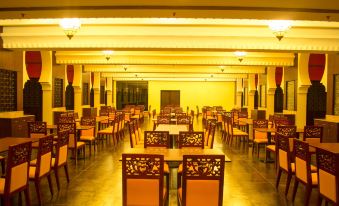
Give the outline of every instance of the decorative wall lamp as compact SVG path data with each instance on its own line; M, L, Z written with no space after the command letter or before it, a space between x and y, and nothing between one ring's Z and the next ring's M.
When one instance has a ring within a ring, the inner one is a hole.
M81 23L80 19L76 18L65 18L61 20L59 24L60 26L64 31L64 32L69 39L71 40L72 38L77 32L80 28L81 27Z
M236 51L235 50L234 55L238 58L239 62L242 62L244 57L247 55L247 52L243 51Z
M291 28L291 24L292 22L288 20L273 20L268 23L269 28L273 31L273 33L279 41L283 38L287 31Z
M109 61L111 57L111 56L113 53L113 51L109 50L106 50L102 51L104 55L106 60Z

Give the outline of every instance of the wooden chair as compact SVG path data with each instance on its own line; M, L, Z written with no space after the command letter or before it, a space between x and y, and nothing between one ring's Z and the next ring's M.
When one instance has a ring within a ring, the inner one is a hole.
M6 170L6 174L5 178L0 178L0 196L5 206L10 206L10 198L16 193L24 191L26 203L27 206L31 205L30 201L29 188L28 179L29 181L29 163L31 156L32 147L31 146L31 142L26 142L28 143L24 143L10 146L8 152L7 165Z
M267 132L259 132L254 129L261 128L268 128L268 120L253 120L253 137L252 152L252 156L253 156L255 148L255 146L256 144L257 156L259 159L260 145L262 145L266 146L267 142L268 144Z
M305 142L310 143L320 143L322 139L323 133L323 127L319 126L305 126L304 128L303 139ZM310 147L309 149L310 153L314 154L316 151L314 147Z
M206 205L213 206L223 206L223 195L224 175L225 155L183 155L183 176L182 187L178 188L178 199L179 205L186 206Z
M179 132L178 140L179 144L179 149L186 148L199 148L204 149L205 145L204 144L204 132L181 132L183 131ZM183 163L179 164L177 178L177 188L181 187L182 171L182 164Z
M282 172L288 173L287 174L287 179L285 191L285 195L287 196L292 176L295 172L295 164L291 162L291 157L293 149L293 140L296 136L296 127L294 126L278 126L276 134L276 139L278 166L278 170L276 182L276 188L278 188Z
M298 184L299 182L305 185L306 187L306 191L304 205L308 206L312 188L318 187L318 179L317 172L312 172L311 169L311 155L309 151L309 144L305 142L295 139L294 140L294 145L295 169L295 181L293 189L292 201L294 201L296 193L297 193Z
M39 121L35 121L33 122L27 122L28 126L28 137L33 138L38 138L45 137L47 134L47 124L48 123Z
M66 116L60 116L58 122L59 123L74 123L75 121L73 116L67 116L67 113Z
M170 147L170 136L168 131L144 131L144 148L153 147L171 148Z
M180 131L179 134L178 139L179 145L178 143L180 150L181 148L190 147L196 147L204 149L204 132L194 132L188 131L190 132L184 132Z
M137 135L135 129L135 125L137 121L138 120L133 120L135 121L131 121L128 125L129 126L130 140L130 144L131 148L143 148L144 146L144 142L140 141L139 140L136 135Z
M41 191L40 187L40 183L42 178L47 177L50 191L53 196L53 190L51 178L50 174L51 170L52 153L53 149L53 135L48 135L50 136L41 137L39 140L39 144L37 156L36 163L35 165L29 167L29 180L34 182L36 190L38 202L39 205L42 205Z
M339 179L338 181L339 173L339 155L319 148L317 148L316 151L316 156L318 172L318 182L319 186L318 195L318 201L317 205L320 206L322 203L323 198L326 202L326 206L328 202L329 202L336 206L339 205Z
M84 142L80 141L77 140L76 125L75 123L59 123L57 126L57 128L58 132L66 130L68 130L69 134L69 140L68 149L72 150L73 157L75 158L75 164L77 164L78 151L82 151L83 153L84 161L85 159L85 146L86 146Z
M52 161L51 166L54 171L56 180L57 188L59 191L60 189L59 172L59 168L64 167L65 172L67 181L69 184L69 178L67 161L68 153L69 133L68 129L63 131L59 131L58 134L57 142L56 147L56 152L55 157L52 158Z
M157 148L170 148L170 136L168 131L145 131L144 134L144 148L154 147ZM166 163L164 163L164 175L166 178L167 191L169 191L169 176L170 172L169 165Z
M164 187L164 183L163 179L164 175L164 155L137 154L122 154L122 180L123 206L135 205L139 205L158 206L168 205L167 193L169 192Z
M231 117L227 117L226 119L227 123L227 138L226 140L229 145L232 145L234 139L238 140L236 139L245 138L248 142L248 136L249 136L247 132L244 132L238 129L233 126L232 118Z
M118 140L117 136L116 138L117 132L116 126L118 126L118 120L114 119L115 120L110 120L110 126L106 128L101 130L97 132L98 138L99 140L103 140L106 139L106 144L108 140L110 143L110 137L112 137L113 145L116 146L117 144L117 138Z
M89 147L89 153L91 157L92 150L92 146L93 144L94 153L96 150L96 136L95 138L96 130L96 118L94 117L82 117L81 120L81 125L88 126L93 126L93 128L86 130L81 130L80 135L80 141L82 141L86 143L88 143Z
M216 124L212 122L210 122L210 124L208 132L204 133L206 134L204 137L205 146L203 147L206 149L213 149L214 142L214 138L215 134Z
M170 124L170 116L157 116L157 125L162 124Z

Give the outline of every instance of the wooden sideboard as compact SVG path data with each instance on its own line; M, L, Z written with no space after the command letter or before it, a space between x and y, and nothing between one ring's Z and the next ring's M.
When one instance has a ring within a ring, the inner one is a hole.
M27 137L28 133L28 126L27 122L31 121L35 121L35 116L33 115L24 115L23 112L19 111L14 111L16 112L8 112L0 113L0 137Z
M339 116L327 115L325 119L314 119L314 124L323 127L323 135L322 142L327 143L339 142Z

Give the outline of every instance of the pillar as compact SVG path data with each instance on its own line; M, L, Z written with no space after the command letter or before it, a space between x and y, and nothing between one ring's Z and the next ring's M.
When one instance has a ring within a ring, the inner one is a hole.
M242 106L242 97L243 87L242 83L243 85L242 79L237 79L236 82L236 108L241 108Z
M52 99L52 52L50 51L41 51L42 64L42 68L41 75L39 81L42 87L43 96L43 100L42 117L43 121L47 122L47 124L53 124L53 117L52 104L53 106Z
M94 75L94 81L93 85L94 93L94 108L97 108L97 113L99 112L100 108L100 74L99 72L95 72Z
M254 98L256 89L255 84L255 74L249 74L248 83L248 116L251 117L251 111L254 110Z
M112 98L113 88L112 77L107 77L107 83L106 87L107 97L107 106L112 106Z
M113 105L112 106L116 108L117 108L116 98L117 94L116 96L117 90L116 81L113 80Z
M276 86L275 75L275 67L268 67L267 70L267 76L266 74L267 80L267 96L266 103L267 101L266 110L266 119L268 119L269 115L274 115L274 102Z
M306 124L307 103L307 95L308 89L311 84L308 73L308 66L309 54L307 53L299 53L298 56L298 79L297 100L297 107L296 120L296 124L297 128L303 128Z
M73 81L74 95L74 111L79 113L79 117L82 117L82 65L74 65L74 77Z

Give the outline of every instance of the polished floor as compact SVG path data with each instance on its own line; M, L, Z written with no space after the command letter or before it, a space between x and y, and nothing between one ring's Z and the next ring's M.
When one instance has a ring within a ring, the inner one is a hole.
M67 184L63 170L59 170L62 176L61 181L61 190L57 192L53 173L53 179L55 194L51 195L48 188L47 179L42 181L43 201L44 205L56 205L83 206L87 205L104 206L117 206L122 205L122 177L120 157L125 148L129 147L129 142L128 133L126 130L124 142L119 143L118 148L113 148L109 145L99 146L99 150L96 154L79 161L77 166L74 165L74 160L70 159L69 164L70 176L71 182ZM289 205L303 205L304 191L304 187L300 184L296 199L294 203L290 201L294 181L292 181L287 199L284 195L286 176L282 177L280 186L277 191L275 187L275 169L273 163L267 164L259 161L256 157L252 157L252 152L245 144L234 145L230 147L223 144L220 139L220 132L216 132L215 147L222 148L232 161L225 164L225 172L223 205L228 206L250 206L255 205L266 206ZM175 182L171 184L170 197L170 206L177 205L176 184ZM30 193L32 205L37 205L37 201L34 184L30 183ZM152 129L152 121L146 118L142 126L143 129L148 130ZM194 130L202 130L201 118L194 120ZM310 205L316 205L317 189L313 189ZM262 152L262 157L264 156L264 152Z

